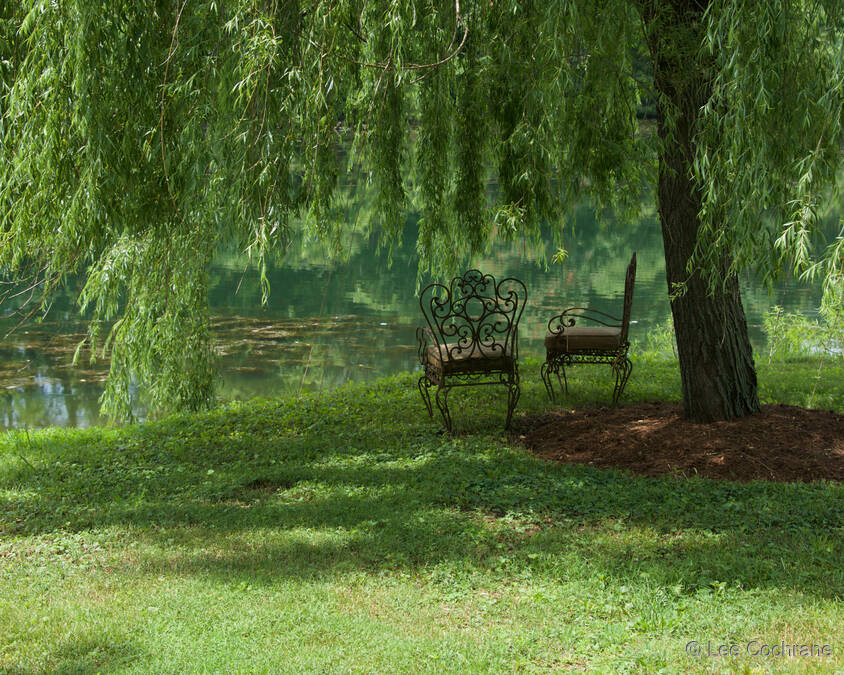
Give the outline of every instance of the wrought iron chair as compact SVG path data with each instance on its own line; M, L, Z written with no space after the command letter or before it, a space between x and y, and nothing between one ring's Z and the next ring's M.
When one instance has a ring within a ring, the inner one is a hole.
M514 409L520 395L518 365L518 326L526 299L526 286L516 278L507 278L496 284L494 277L473 269L451 280L448 286L437 283L428 285L420 295L420 304L427 326L417 328L419 357L423 372L417 384L429 414L433 418L430 388L437 386L435 400L448 431L452 431L452 421L448 406L448 396L452 388L460 386L503 385L508 389L505 429L509 427Z
M577 364L610 364L616 380L612 401L616 405L632 372L632 363L628 357L628 333L636 270L636 255L634 251L627 269L625 284L623 312L621 319L590 308L572 307L553 317L548 324L549 334L545 337L546 359L541 368L541 375L550 399L555 399L551 376L555 374L562 389L568 394L565 368ZM594 326L575 325L580 319L600 325Z

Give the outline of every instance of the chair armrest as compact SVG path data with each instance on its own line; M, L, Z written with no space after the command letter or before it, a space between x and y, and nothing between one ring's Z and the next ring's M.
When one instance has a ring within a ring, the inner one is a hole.
M601 311L582 307L572 307L564 310L559 314L551 318L548 323L548 329L551 334L559 335L565 328L572 327L576 325L577 320L584 320L615 328L620 328L622 319Z

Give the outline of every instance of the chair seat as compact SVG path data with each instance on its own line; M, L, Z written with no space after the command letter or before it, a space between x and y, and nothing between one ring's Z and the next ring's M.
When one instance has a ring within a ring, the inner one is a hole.
M617 351L621 345L621 328L598 326L573 326L564 328L560 334L547 334L544 340L546 350L550 353L570 353L583 350Z
M497 342L492 346L471 345L463 349L456 343L440 343L439 350L437 345L428 346L426 350L426 358L428 363L441 369L444 374L464 372L510 371L515 363L509 345L505 353L504 346Z

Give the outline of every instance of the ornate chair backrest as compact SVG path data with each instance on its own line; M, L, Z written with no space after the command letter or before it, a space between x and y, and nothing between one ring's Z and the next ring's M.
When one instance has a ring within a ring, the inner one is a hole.
M628 335L633 295L636 272L636 253L634 252L628 265L626 274L623 313L622 317L621 336L621 343L624 344L628 341Z
M526 300L526 288L522 282L514 278L507 278L496 284L494 277L473 269L452 279L448 286L437 283L429 284L420 295L420 306L437 346L441 361L468 358L483 358L496 359L508 354L517 357L517 330Z

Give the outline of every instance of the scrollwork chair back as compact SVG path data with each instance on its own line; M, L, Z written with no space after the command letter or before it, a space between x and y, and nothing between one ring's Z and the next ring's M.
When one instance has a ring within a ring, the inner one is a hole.
M433 415L428 388L438 386L436 398L447 428L451 429L451 418L446 401L451 387L487 384L502 384L508 387L508 427L518 395L518 324L524 309L526 290L521 280L510 277L496 283L493 276L473 269L451 280L448 285L437 283L428 285L420 295L420 304L427 326L418 330L420 361L424 372L419 381L419 388L429 413Z

